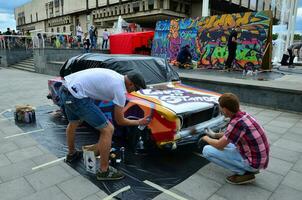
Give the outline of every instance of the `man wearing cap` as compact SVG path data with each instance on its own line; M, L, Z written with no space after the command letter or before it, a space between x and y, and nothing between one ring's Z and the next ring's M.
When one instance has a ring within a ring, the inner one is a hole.
M75 149L74 140L76 128L79 126L81 121L85 121L100 132L100 136L97 145L100 155L100 168L96 174L98 180L117 180L123 178L124 176L121 172L110 166L108 162L114 128L113 126L98 107L94 104L94 100L111 101L115 104L114 111L115 120L119 125L128 126L146 125L148 123L147 116L144 118L136 120L132 120L125 118L122 110L126 102L126 93L135 91L146 88L145 82L141 74L134 72L124 76L110 69L98 68L91 69L88 69L71 74L65 77L65 81L60 92L60 97L65 109L66 114L69 121L66 131L68 148L68 154L66 157L66 162L73 162L82 156L80 152Z

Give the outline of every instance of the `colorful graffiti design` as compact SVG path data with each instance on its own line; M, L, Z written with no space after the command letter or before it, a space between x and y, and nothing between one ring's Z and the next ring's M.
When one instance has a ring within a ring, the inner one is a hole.
M234 65L237 69L244 68L257 68L261 67L263 58L268 41L270 26L270 13L267 11L262 11L260 12L253 12L232 14L218 15L207 17L200 17L193 19L189 18L160 21L157 22L155 36L153 42L152 55L165 58L174 61L181 47L186 45L190 45L190 50L193 56L193 60L198 61L199 67L210 68L223 68L226 60L228 56L227 41L231 31L235 26L240 26L242 31L238 34L239 44L237 45L236 58Z

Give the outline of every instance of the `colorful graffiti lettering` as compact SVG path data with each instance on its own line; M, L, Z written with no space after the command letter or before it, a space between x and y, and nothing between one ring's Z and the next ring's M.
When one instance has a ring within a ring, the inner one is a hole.
M239 42L237 46L236 55L236 59L234 64L236 68L243 68L250 67L257 68L261 67L264 54L264 52L268 44L268 38L270 26L270 13L267 11L263 11L259 12L251 12L245 13L227 14L219 16L202 17L198 17L194 19L183 19L159 21L156 26L156 31L153 43L152 51L152 55L169 59L171 61L175 60L180 49L182 47L188 44L194 61L198 61L199 67L212 68L223 68L228 55L227 41L231 31L236 26L241 26L241 31L238 35Z

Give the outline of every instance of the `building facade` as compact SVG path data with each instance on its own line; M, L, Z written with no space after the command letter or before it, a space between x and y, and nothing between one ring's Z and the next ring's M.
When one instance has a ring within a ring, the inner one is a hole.
M165 19L191 17L210 15L239 12L268 10L272 10L272 1L276 2L279 6L282 0L186 0L98 0L34 0L15 9L15 17L17 24L17 30L24 32L34 30L44 32L62 33L62 32L75 34L75 27L80 23L84 32L87 32L89 25L95 25L98 29L111 28L121 15L128 23L134 23L138 24L142 27L151 28L155 28L156 21ZM274 6L273 10L273 14L276 19L280 19L280 10L278 10L278 6Z

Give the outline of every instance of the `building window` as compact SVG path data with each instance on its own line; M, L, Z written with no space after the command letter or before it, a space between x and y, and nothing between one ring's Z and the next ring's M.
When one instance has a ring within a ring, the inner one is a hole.
M54 30L55 29L51 28L51 32L54 32Z
M36 21L38 21L38 13L36 11Z
M57 28L57 33L61 32L60 31L60 28L58 26Z
M66 32L66 27L64 25L63 30L63 32Z
M33 21L32 17L32 13L31 16L30 14L31 22Z

